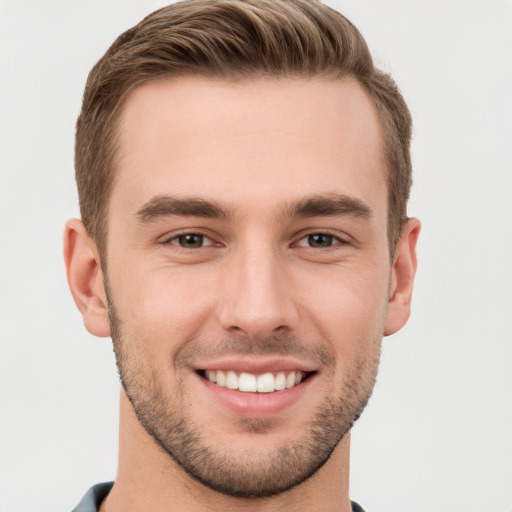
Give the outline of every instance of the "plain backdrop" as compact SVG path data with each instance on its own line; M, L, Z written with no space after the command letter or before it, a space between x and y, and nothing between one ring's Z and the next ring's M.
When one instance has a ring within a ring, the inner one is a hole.
M419 266L411 321L400 333L384 340L382 364L372 402L353 430L351 496L373 512L512 512L512 269L512 153L512 3L508 0L433 0L426 2L403 0L335 0L327 2L351 18L365 35L379 65L392 72L407 99L415 121L413 152L415 182L409 212L424 222L419 248ZM156 0L0 0L0 259L0 512L70 511L91 484L115 478L119 385L109 339L96 339L86 332L66 285L61 242L65 219L79 215L73 173L74 125L88 71L119 33L165 2Z

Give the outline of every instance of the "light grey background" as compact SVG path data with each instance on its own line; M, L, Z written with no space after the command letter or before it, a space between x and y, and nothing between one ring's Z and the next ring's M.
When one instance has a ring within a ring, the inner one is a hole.
M433 0L426 2L403 0L335 0L328 2L349 16L365 35L378 63L393 74L407 98L415 120L414 158L415 185L409 213L423 219L413 316L404 330L385 341L379 380L371 404L353 431L351 495L373 512L506 512L512 511L512 346L511 342L512 96L512 3L508 0ZM87 72L117 35L164 2L153 0L0 0L0 253L1 263L0 286L0 508L1 512L70 511L91 484L115 478L119 386L109 340L92 338L84 329L67 288L60 242L66 218L78 215L73 169L73 131Z

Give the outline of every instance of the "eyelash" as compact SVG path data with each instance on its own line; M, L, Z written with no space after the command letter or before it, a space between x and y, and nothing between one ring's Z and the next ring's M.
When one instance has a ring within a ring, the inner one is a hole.
M163 241L163 245L174 245L181 249L187 250L191 250L196 249L218 245L211 237L206 234L199 231L192 231L180 233L174 236ZM179 238L189 237L194 236L201 237L202 241L206 239L212 242L207 245L203 245L202 243L200 247L184 247L179 244ZM178 243L174 243L175 240Z
M316 249L310 245L299 245L301 241L308 239L311 237L320 236L327 237L331 239L331 244L326 247L315 247L321 249L329 249L337 245L346 245L349 243L339 236L332 233L328 231L315 231L306 234L301 237L293 246L305 247L313 249Z
M206 234L199 231L192 231L188 232L184 232L176 235L163 241L163 245L174 245L180 248L188 251L191 250L214 246L219 246L220 244L216 243L211 237ZM328 231L315 231L304 235L291 245L295 247L306 247L312 249L329 249L337 245L348 245L347 241L338 236L333 234ZM201 245L197 247L184 247L179 242L179 238L190 237L192 236L201 237ZM330 239L330 245L323 247L314 247L308 244L310 237L314 237L317 236L322 236ZM203 244L205 238L211 242L206 245ZM299 244L304 240L307 240L306 245Z

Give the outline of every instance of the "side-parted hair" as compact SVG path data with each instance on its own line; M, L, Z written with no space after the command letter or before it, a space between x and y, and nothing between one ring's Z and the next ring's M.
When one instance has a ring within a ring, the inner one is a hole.
M341 14L315 0L185 0L165 7L150 14L139 23L119 36L90 72L85 88L82 107L76 126L75 167L82 220L104 257L106 250L108 202L115 178L118 123L125 101L133 90L149 82L180 76L199 76L239 81L260 77L300 77L323 76L333 78L353 77L358 81L374 103L381 124L384 142L384 156L387 167L388 213L388 236L390 252L393 256L404 223L411 184L410 142L412 122L408 108L397 86L390 76L375 67L367 45L357 28Z

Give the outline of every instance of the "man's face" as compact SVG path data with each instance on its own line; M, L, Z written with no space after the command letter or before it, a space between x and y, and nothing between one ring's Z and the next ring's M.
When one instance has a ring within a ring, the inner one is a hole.
M187 472L214 489L237 496L263 496L282 492L305 480L323 465L364 407L374 385L386 319L391 269L387 239L387 192L380 131L374 108L360 86L352 80L303 79L261 79L242 84L198 78L181 78L143 86L131 94L121 118L116 178L109 207L107 259L106 264L113 338L123 384L143 427Z

